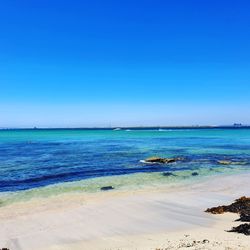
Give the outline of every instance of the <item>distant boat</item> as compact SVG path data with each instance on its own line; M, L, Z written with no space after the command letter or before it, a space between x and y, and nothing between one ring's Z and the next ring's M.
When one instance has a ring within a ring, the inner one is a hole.
M120 128L116 128L112 130L117 131L121 130L121 128Z

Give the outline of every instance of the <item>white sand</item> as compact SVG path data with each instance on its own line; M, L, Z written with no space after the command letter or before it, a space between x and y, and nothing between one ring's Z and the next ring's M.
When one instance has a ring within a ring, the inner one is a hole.
M225 250L250 249L250 237L234 233L224 232L240 223L232 221L239 216L233 214L213 215L202 212L208 207L231 203L235 199L243 195L250 196L250 173L231 176L211 177L197 183L173 188L162 188L145 189L141 191L110 191L97 194L68 194L45 199L36 199L26 202L14 204L0 208L0 218L1 222L0 233L0 247L7 247L11 250L41 250L45 249L56 250L74 249L78 250L119 249L135 249L139 250L156 249L221 249Z

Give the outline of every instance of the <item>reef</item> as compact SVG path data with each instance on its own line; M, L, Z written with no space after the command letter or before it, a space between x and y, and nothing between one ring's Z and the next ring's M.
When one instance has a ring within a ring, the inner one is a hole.
M248 163L244 161L238 161L224 160L218 160L217 163L223 165L244 165Z
M145 163L159 163L164 164L173 163L177 161L181 161L185 160L181 157L169 158L153 157L151 157L144 160Z
M226 160L218 160L217 162L222 165L228 165L232 164L232 161Z

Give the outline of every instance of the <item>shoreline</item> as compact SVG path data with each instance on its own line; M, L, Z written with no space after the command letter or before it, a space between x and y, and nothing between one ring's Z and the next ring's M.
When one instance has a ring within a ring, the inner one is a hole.
M237 215L229 214L219 216L207 214L203 211L208 207L229 203L243 195L250 196L250 173L233 175L210 177L197 182L173 187L163 186L159 188L136 190L118 190L88 194L84 193L58 195L47 198L33 199L29 201L16 203L0 208L0 213L2 225L0 229L0 239L1 247L7 247L12 250L47 249L119 249L156 249L162 246L166 247L193 239L200 241L207 235L209 242L200 246L211 247L212 242L222 242L217 246L213 245L213 249L226 249L218 247L226 246L228 237L230 238L232 247L236 244L247 244L248 237L234 233L224 232L237 223L232 220ZM191 235L190 238L183 235L185 234ZM231 248L235 249L248 249L246 248ZM199 236L201 228L203 233ZM152 237L151 241L145 239ZM172 236L166 238L166 234Z
M50 199L59 196L68 195L72 196L76 195L90 197L100 194L100 198L104 193L108 194L100 189L104 187L112 187L112 190L108 193L116 194L135 192L152 192L169 189L190 186L214 178L218 178L235 175L250 174L250 172L244 168L233 169L221 166L216 168L212 171L206 168L195 170L171 170L166 172L171 174L164 176L165 171L148 173L138 173L108 176L98 177L74 181L64 182L23 190L4 192L0 193L0 208L17 203L25 203L33 200L34 199ZM191 175L195 172L194 176Z

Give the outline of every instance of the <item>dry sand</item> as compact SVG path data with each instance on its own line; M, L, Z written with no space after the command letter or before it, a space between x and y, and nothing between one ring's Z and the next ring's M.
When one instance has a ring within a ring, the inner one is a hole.
M1 222L0 233L0 247L7 247L11 250L70 250L99 250L110 250L135 249L139 250L156 249L221 249L225 250L250 249L250 237L235 233L230 233L225 231L240 223L234 221L238 216L234 214L213 215L203 212L208 207L230 203L235 199L243 195L250 196L250 173L229 176L211 177L195 183L172 188L168 187L154 188L146 188L140 191L118 191L114 190L95 194L84 193L61 195L45 199L34 199L26 202L14 204L0 208L0 218Z

